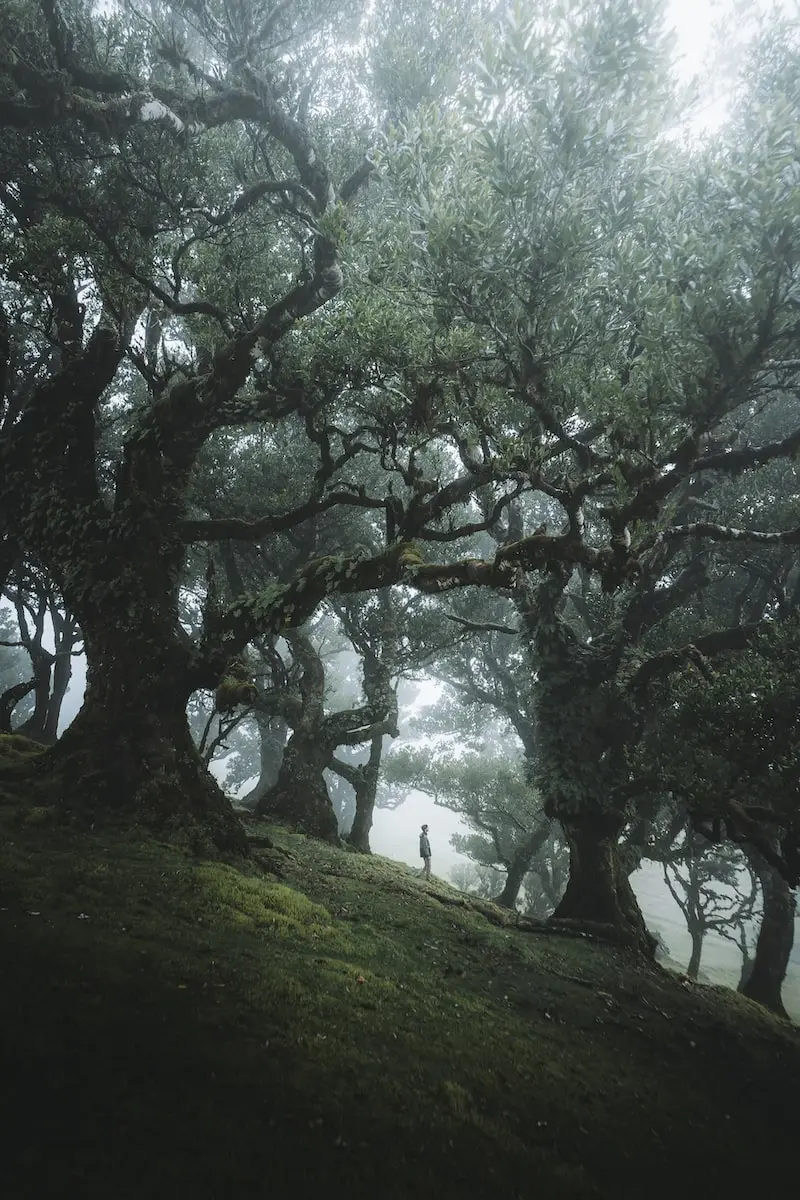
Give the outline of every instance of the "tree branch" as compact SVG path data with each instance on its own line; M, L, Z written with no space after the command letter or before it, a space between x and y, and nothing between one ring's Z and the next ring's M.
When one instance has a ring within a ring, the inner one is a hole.
M787 545L800 545L800 525L794 529L776 532L766 532L742 529L709 522L694 522L664 529L647 541L648 548L674 538L691 537L703 537L713 541L741 541L772 545L780 544Z
M444 616L449 620L456 623L465 628L477 632L496 632L511 635L519 635L520 629L503 625L488 623L473 622L450 613L445 612Z
M364 508L381 509L385 506L382 500L350 492L339 491L330 493L323 500L310 500L292 511L274 516L266 516L254 521L247 521L237 518L225 518L202 520L189 520L181 522L178 530L180 539L185 542L204 542L224 540L256 541L268 535L287 530L338 505L345 505Z
M700 636L685 646L672 648L651 656L643 663L633 676L628 687L634 693L642 693L655 678L663 677L691 662L707 677L709 665L704 661L713 655L746 649L766 626L766 621L731 627Z

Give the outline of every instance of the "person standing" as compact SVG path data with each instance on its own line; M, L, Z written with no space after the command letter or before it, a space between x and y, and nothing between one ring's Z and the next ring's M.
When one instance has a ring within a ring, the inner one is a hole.
M421 828L419 847L420 851L420 856L423 861L423 867L419 874L420 878L430 879L431 871L431 848L428 833L428 824L423 824Z

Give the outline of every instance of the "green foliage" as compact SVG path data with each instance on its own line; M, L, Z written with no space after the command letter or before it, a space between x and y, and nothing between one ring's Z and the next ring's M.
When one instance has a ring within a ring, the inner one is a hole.
M796 684L800 667L800 628L796 618L767 628L745 654L722 661L707 678L687 669L672 685L664 718L643 753L655 755L671 787L685 795L700 812L716 812L719 802L731 797L773 808L782 821L798 818L798 769L796 749L800 736L800 706ZM678 744L682 748L679 755L673 750Z

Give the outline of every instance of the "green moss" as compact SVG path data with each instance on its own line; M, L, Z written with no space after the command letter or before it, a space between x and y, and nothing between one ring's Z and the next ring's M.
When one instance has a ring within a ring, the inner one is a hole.
M50 1176L63 1191L73 1184L89 1195L251 1194L256 1179L276 1195L311 1195L331 1187L357 1198L464 1200L483 1195L639 1198L645 1176L678 1191L690 1176L698 1189L739 1194L751 1168L751 1145L778 1175L792 1165L792 1107L780 1099L800 1076L799 1040L789 1028L743 999L716 989L681 987L672 977L622 951L583 939L521 933L506 914L473 903L443 882L422 885L406 868L377 856L356 856L269 826L270 848L245 870L191 856L122 828L96 835L21 817L25 804L0 808L0 933L4 966L0 1021L5 1067L0 1116L11 1153L3 1159L10 1194L47 1195ZM37 1121L31 1122L16 1101L32 1077L37 1080Z
M222 917L253 927L265 926L276 933L297 938L314 938L335 934L330 915L323 906L311 902L303 894L283 885L249 877L223 863L200 865L194 873L194 882L202 894L197 900L201 907Z
M0 761L6 761L24 758L43 753L44 747L39 743L22 735L14 734L0 734Z
M55 808L51 806L34 805L23 812L21 818L22 822L26 825L33 826L49 824L53 824L57 819L57 814Z
M14 782L28 777L32 772L37 757L43 753L45 748L40 744L21 735L13 734L0 734L0 801L4 800L4 786L13 787Z

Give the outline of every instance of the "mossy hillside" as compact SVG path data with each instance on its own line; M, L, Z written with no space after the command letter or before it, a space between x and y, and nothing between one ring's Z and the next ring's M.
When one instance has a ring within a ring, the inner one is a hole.
M0 769L3 773L0 777L0 785L3 779L12 779L20 772L29 769L33 758L43 753L44 748L41 744L21 735L15 734L0 733Z
M6 1070L3 1106L15 1196L61 1195L75 1185L86 1195L195 1195L306 1194L334 1183L354 1196L640 1196L644 1170L685 1190L687 1172L699 1185L739 1186L757 1167L748 1149L755 1144L776 1173L788 1154L786 1087L796 1087L800 1054L795 1033L749 1003L720 989L688 989L621 950L578 938L521 933L496 909L492 920L446 884L423 885L398 864L348 853L270 828L274 849L258 848L256 864L199 863L172 847L119 831L88 835L44 819L42 811L7 802L0 807L2 890L0 928L6 972L0 1002ZM33 1080L38 1094L35 1121L18 1102Z

